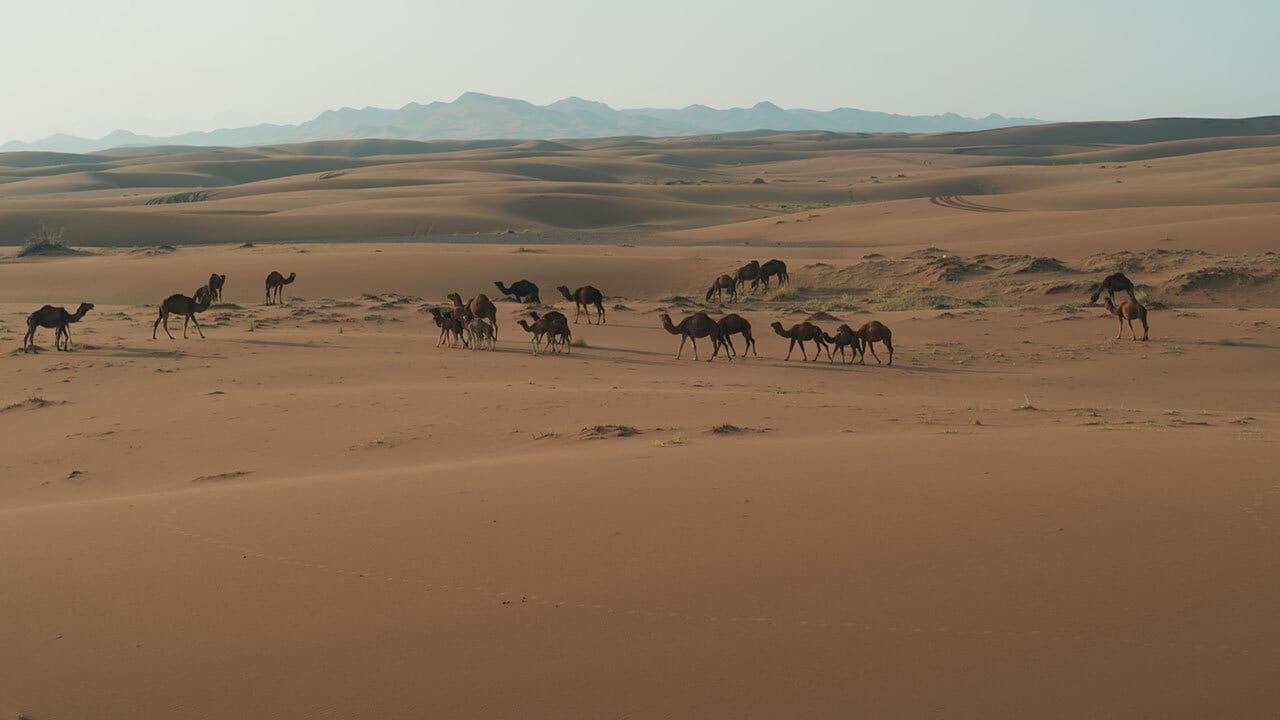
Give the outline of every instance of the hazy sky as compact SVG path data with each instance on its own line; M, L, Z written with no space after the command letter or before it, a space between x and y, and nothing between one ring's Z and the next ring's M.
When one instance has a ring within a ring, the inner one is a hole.
M397 107L411 101L451 100L467 89L546 103L572 94L618 106L752 105L765 98L785 107L828 109L841 106L915 114L1002 114L1063 120L1116 119L1174 115L1233 117L1280 113L1279 0L937 0L769 0L647 0L371 0L349 1L0 0L0 94L0 140L33 139L59 132L97 137L119 127L146 134L165 134L263 122L298 122L340 106Z

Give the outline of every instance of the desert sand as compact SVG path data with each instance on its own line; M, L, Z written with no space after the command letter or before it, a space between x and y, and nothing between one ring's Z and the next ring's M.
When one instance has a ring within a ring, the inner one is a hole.
M40 222L60 226L85 255L0 260L0 713L31 718L310 717L425 718L1272 717L1280 705L1280 607L1279 260L1274 253L1280 209L1280 137L1141 138L1117 142L982 132L948 139L807 135L540 143L456 149L383 141L270 148L0 158L0 229L14 242ZM497 351L441 348L427 308L523 278L540 285L543 301L573 316L553 287L592 284L606 292L607 324L574 324L571 353L535 355L518 325L525 306L500 300ZM894 329L894 366L785 361L786 343L767 326L809 318L826 328L878 319ZM737 311L752 321L761 357L696 363L656 318ZM1150 342L1116 341L1117 321L1086 301L1094 282L1118 268L1134 279L1151 311ZM150 339L158 302L173 292L191 293L214 272L228 274L223 303L198 316L205 336ZM792 284L721 305L702 302L710 280L750 259L785 259ZM73 353L53 352L53 330L39 330L40 354L19 352L27 314L46 302L72 309L83 300L97 306L70 330ZM270 270L298 273L281 306L263 306L263 279ZM147 205L145 201L194 191L208 199Z

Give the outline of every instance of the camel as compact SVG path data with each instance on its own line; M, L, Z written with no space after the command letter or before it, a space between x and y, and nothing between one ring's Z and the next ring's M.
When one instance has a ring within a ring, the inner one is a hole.
M27 331L23 340L23 352L38 352L34 339L37 329L41 327L55 330L55 350L62 351L70 351L70 342L68 325L82 319L87 312L95 307L93 303L82 302L74 314L66 312L65 308L46 305L30 314L27 319Z
M478 318L473 318L467 325L466 329L470 336L470 344L472 349L484 349L486 344L490 350L496 349L496 341L494 337L493 327L482 319Z
M1147 317L1147 309L1135 300L1124 301L1117 307L1111 298L1107 297L1104 301L1105 307L1110 314L1117 316L1119 323L1119 330L1116 340L1122 339L1123 328L1127 320L1134 341L1138 340L1133 323L1135 319L1140 321L1144 329L1143 342L1148 340L1149 329Z
M481 293L476 295L464 305L459 294L455 292L450 294L446 297L453 303L455 316L460 316L459 309L466 309L468 316L463 321L468 322L473 318L479 318L486 319L492 327L495 341L498 329L496 317L496 307L485 294Z
M887 365L892 365L894 351L892 343L892 334L889 328L878 321L873 320L861 326L855 333L858 339L862 356L859 364L865 364L865 353L868 348L879 365L881 361L875 351L874 342L883 342L889 353L889 359Z
M555 288L568 300L575 302L575 317L574 324L578 324L578 317L582 314L587 314L587 324L591 324L589 306L594 305L597 311L597 319L600 324L605 323L603 303L603 293L593 286L582 286L571 293L566 285Z
M1123 291L1127 292L1131 300L1136 303L1135 287L1131 280L1121 272L1117 272L1104 278L1102 282L1091 295L1090 302L1097 302L1102 293L1105 291L1109 299L1114 299L1114 293L1118 291Z
M431 308L430 310L436 324L441 329L437 347L443 345L447 339L451 339L450 346L455 348L460 339L466 347L466 340L463 334L463 325L461 320L455 317L448 311L443 311L438 308Z
M711 337L714 349L713 353L708 362L712 361L719 351L723 341L723 336L719 324L703 312L697 312L681 320L680 325L674 325L668 313L662 313L661 318L664 329L672 334L681 336L681 342L675 359L680 359L687 340L692 341L695 356L695 360L699 360L696 339L700 337ZM726 347L726 357L730 362L732 358Z
M512 284L509 288L500 281L496 281L495 286L503 295L512 296L519 302L529 304L540 304L539 287L526 279L521 279Z
M838 328L835 336L824 333L823 338L827 343L831 343L833 347L831 362L834 362L834 352L839 351L842 357L842 363L845 362L847 346L852 352L847 362L851 363L858 358L861 348L861 344L855 331L846 324L841 324Z
M200 337L204 339L203 334L195 315L208 309L212 301L212 294L207 286L203 286L194 292L194 297L190 297L180 294L174 294L165 299L160 305L158 318L153 325L153 339L156 339L156 331L162 322L170 339L174 339L168 328L167 321L170 314L179 314L184 316L184 340L188 337L187 332L188 324L194 322Z
M282 296L283 286L293 283L296 278L296 273L291 272L287 278L277 271L273 271L266 277L266 304L273 304L272 297L274 291L275 299L277 304L282 304Z
M208 286L215 301L222 302L222 290L225 284L226 276L225 274L220 275L215 273L210 276Z
M759 274L759 279L763 284L765 290L769 290L769 278L773 276L777 276L779 286L789 283L789 276L786 265L782 260L773 259L760 266Z
M717 301L722 303L723 295L727 291L730 295L731 301L737 301L737 286L734 277L727 274L721 274L713 283L706 293L705 300L709 302L713 294L717 296Z
M750 281L752 290L758 287L761 266L757 260L752 260L737 270L735 274L735 285L745 288L746 282Z
M749 321L737 314L727 314L717 321L720 327L722 340L727 346L730 353L737 355L736 349L732 343L731 336L735 334L742 334L746 343L742 356L744 358L748 349L757 357L756 347Z
M818 359L822 350L826 349L830 358L830 350L826 343L821 328L809 322L805 322L794 325L788 330L779 322L775 321L770 325L778 335L790 340L788 353L785 359L788 362L794 349L798 343L805 361L808 359L804 344L807 341L813 341L818 348L815 352L814 362Z
M552 310L540 316L537 311L527 311L535 322L542 318L546 319L550 322L547 338L549 345L554 345L558 343L564 347L567 351L571 344L572 338L568 325L567 317L558 311Z
M531 324L523 319L516 321L520 326L532 335L531 342L533 346L533 354L538 355L544 336L547 338L547 346L552 352L556 352L558 346L569 347L569 333L567 323L561 318L544 316L537 319Z

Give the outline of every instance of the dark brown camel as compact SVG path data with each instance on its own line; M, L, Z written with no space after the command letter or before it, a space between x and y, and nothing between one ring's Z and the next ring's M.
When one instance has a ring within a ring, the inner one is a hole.
M785 329L781 323L775 321L770 325L780 337L788 338L790 342L786 359L788 362L797 343L802 351L802 356L805 360L809 360L803 344L807 341L813 341L817 347L813 360L816 361L824 348L830 358L830 350L825 341L821 328L809 322L805 322L794 325L789 329Z
M717 321L720 326L722 341L733 355L738 354L730 336L737 334L743 335L746 345L741 356L745 357L747 351L751 350L752 354L758 357L750 323L744 318L737 314L727 314Z
M1104 278L1102 282L1091 295L1090 302L1097 302L1104 291L1110 299L1114 299L1114 292L1127 292L1132 301L1137 302L1136 298L1134 285L1130 279L1122 273L1118 272Z
M496 307L485 294L481 293L476 295L464 305L459 294L455 292L450 294L446 297L453 303L455 310L454 316L459 316L458 309L463 308L471 315L463 322L467 322L473 317L485 319L492 325L495 339L498 331L498 326L496 318Z
M531 342L533 346L533 353L538 355L544 336L547 340L547 348L553 352L558 352L557 348L569 349L569 334L567 322L563 317L552 317L548 315L538 318L531 324L523 319L516 321L520 326L532 335Z
M296 278L296 273L291 272L287 278L277 271L273 271L266 277L266 304L273 304L272 298L274 293L276 304L282 304L282 297L283 287L294 282Z
M841 324L837 329L835 336L824 333L823 339L833 345L832 356L832 362L834 362L834 352L838 350L842 357L842 363L846 361L846 347L850 349L851 355L847 362L851 363L858 358L860 351L860 342L855 331L846 324Z
M503 295L512 296L519 302L529 304L541 304L539 290L537 285L525 279L521 279L512 284L509 288L500 281L496 281L495 286Z
M705 295L705 300L709 302L712 298L713 294L717 296L717 301L722 302L724 292L729 293L732 302L737 300L737 287L735 279L731 276L727 274L722 274L716 279L708 290Z
M465 346L467 340L463 336L463 323L449 311L443 311L439 308L430 308L430 312L433 316L435 323L441 330L437 347L442 345L449 339L451 347L455 347L461 340Z
M1121 340L1125 323L1127 320L1134 342L1138 340L1133 323L1135 319L1139 320L1144 329L1144 334L1142 338L1144 342L1148 340L1149 329L1147 317L1147 309L1135 300L1124 301L1117 307L1111 298L1107 297L1104 301L1104 305L1110 314L1117 316L1119 320L1119 330L1116 340Z
M703 312L696 312L682 320L679 325L674 325L668 313L662 313L661 318L664 329L671 334L682 336L676 359L680 359L686 341L692 341L693 348L695 355L695 360L699 360L696 341L699 337L711 337L713 344L714 351L708 362L712 361L719 351L722 343L722 334L719 324ZM726 357L730 362L732 358L726 347Z
M746 283L750 281L752 291L759 286L759 277L761 266L757 260L752 260L737 270L735 274L735 284L740 287L745 287Z
M77 310L74 314L66 312L65 308L46 305L30 314L27 319L27 331L23 340L23 351L37 352L34 337L37 329L41 327L55 330L55 350L60 350L70 351L70 342L68 325L80 321L89 310L94 309L94 304L85 302L80 304Z
M187 332L188 324L194 322L200 337L204 338L203 334L195 315L208 309L212 301L212 295L207 286L203 286L194 293L194 298L179 294L172 295L165 299L160 306L158 317L153 326L153 339L156 339L157 328L163 323L164 328L170 339L174 339L167 325L167 320L171 313L184 316L184 340L188 337Z
M769 278L777 276L779 286L789 283L789 276L786 265L782 260L773 259L760 265L759 276L759 280L763 285L765 290L769 290Z
M215 302L222 302L222 291L225 284L226 276L225 274L220 275L215 273L210 276L208 286Z
M859 328L855 333L858 337L862 356L860 363L865 365L865 354L868 348L879 365L881 361L875 351L874 342L883 342L889 353L888 365L892 365L894 351L892 343L892 334L889 328L878 321L870 321Z
M572 338L567 317L558 311L552 310L540 316L537 311L527 311L535 322L542 318L547 319L550 324L547 333L548 344L553 346L558 343L567 351L571 344Z
M580 287L571 293L567 286L558 286L557 289L566 299L574 302L576 310L574 324L578 324L578 317L585 312L589 326L591 323L589 306L594 305L597 311L597 320L602 325L605 321L605 314L603 306L603 293L593 286L586 286Z

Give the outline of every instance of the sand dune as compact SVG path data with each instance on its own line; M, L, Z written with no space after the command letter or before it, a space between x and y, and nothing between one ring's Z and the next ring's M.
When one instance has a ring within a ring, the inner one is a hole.
M1277 355L1280 350L1277 148L1231 138L1085 149L1096 130L1038 136L1053 152L1035 155L1027 138L990 137L987 154L965 139L760 133L715 138L423 144L379 141L235 150L120 151L68 158L0 159L0 422L0 712L13 717L674 717L1266 717L1280 702L1280 604ZM592 284L606 293L606 325L573 324L570 353L533 355L519 303L499 299L494 280L536 282L548 307L574 313L552 288ZM768 326L811 319L828 330L878 319L893 328L894 365L802 362ZM657 317L739 312L752 323L760 356L695 363ZM440 347L428 310L452 291L497 299L498 343L493 352ZM1086 300L1098 278L1125 271L1150 309L1150 342L1116 341L1117 320ZM214 272L227 274L224 301L198 316L204 335L151 338L159 302L173 292L192 293ZM710 280L752 259L787 261L792 283L725 304L701 302ZM46 302L73 308L84 300L97 306L70 329L74 353L52 352L53 330L39 330L35 355L19 352L27 314ZM62 225L83 256L14 258L15 245L39 223ZM262 304L268 271L297 272L281 306Z

